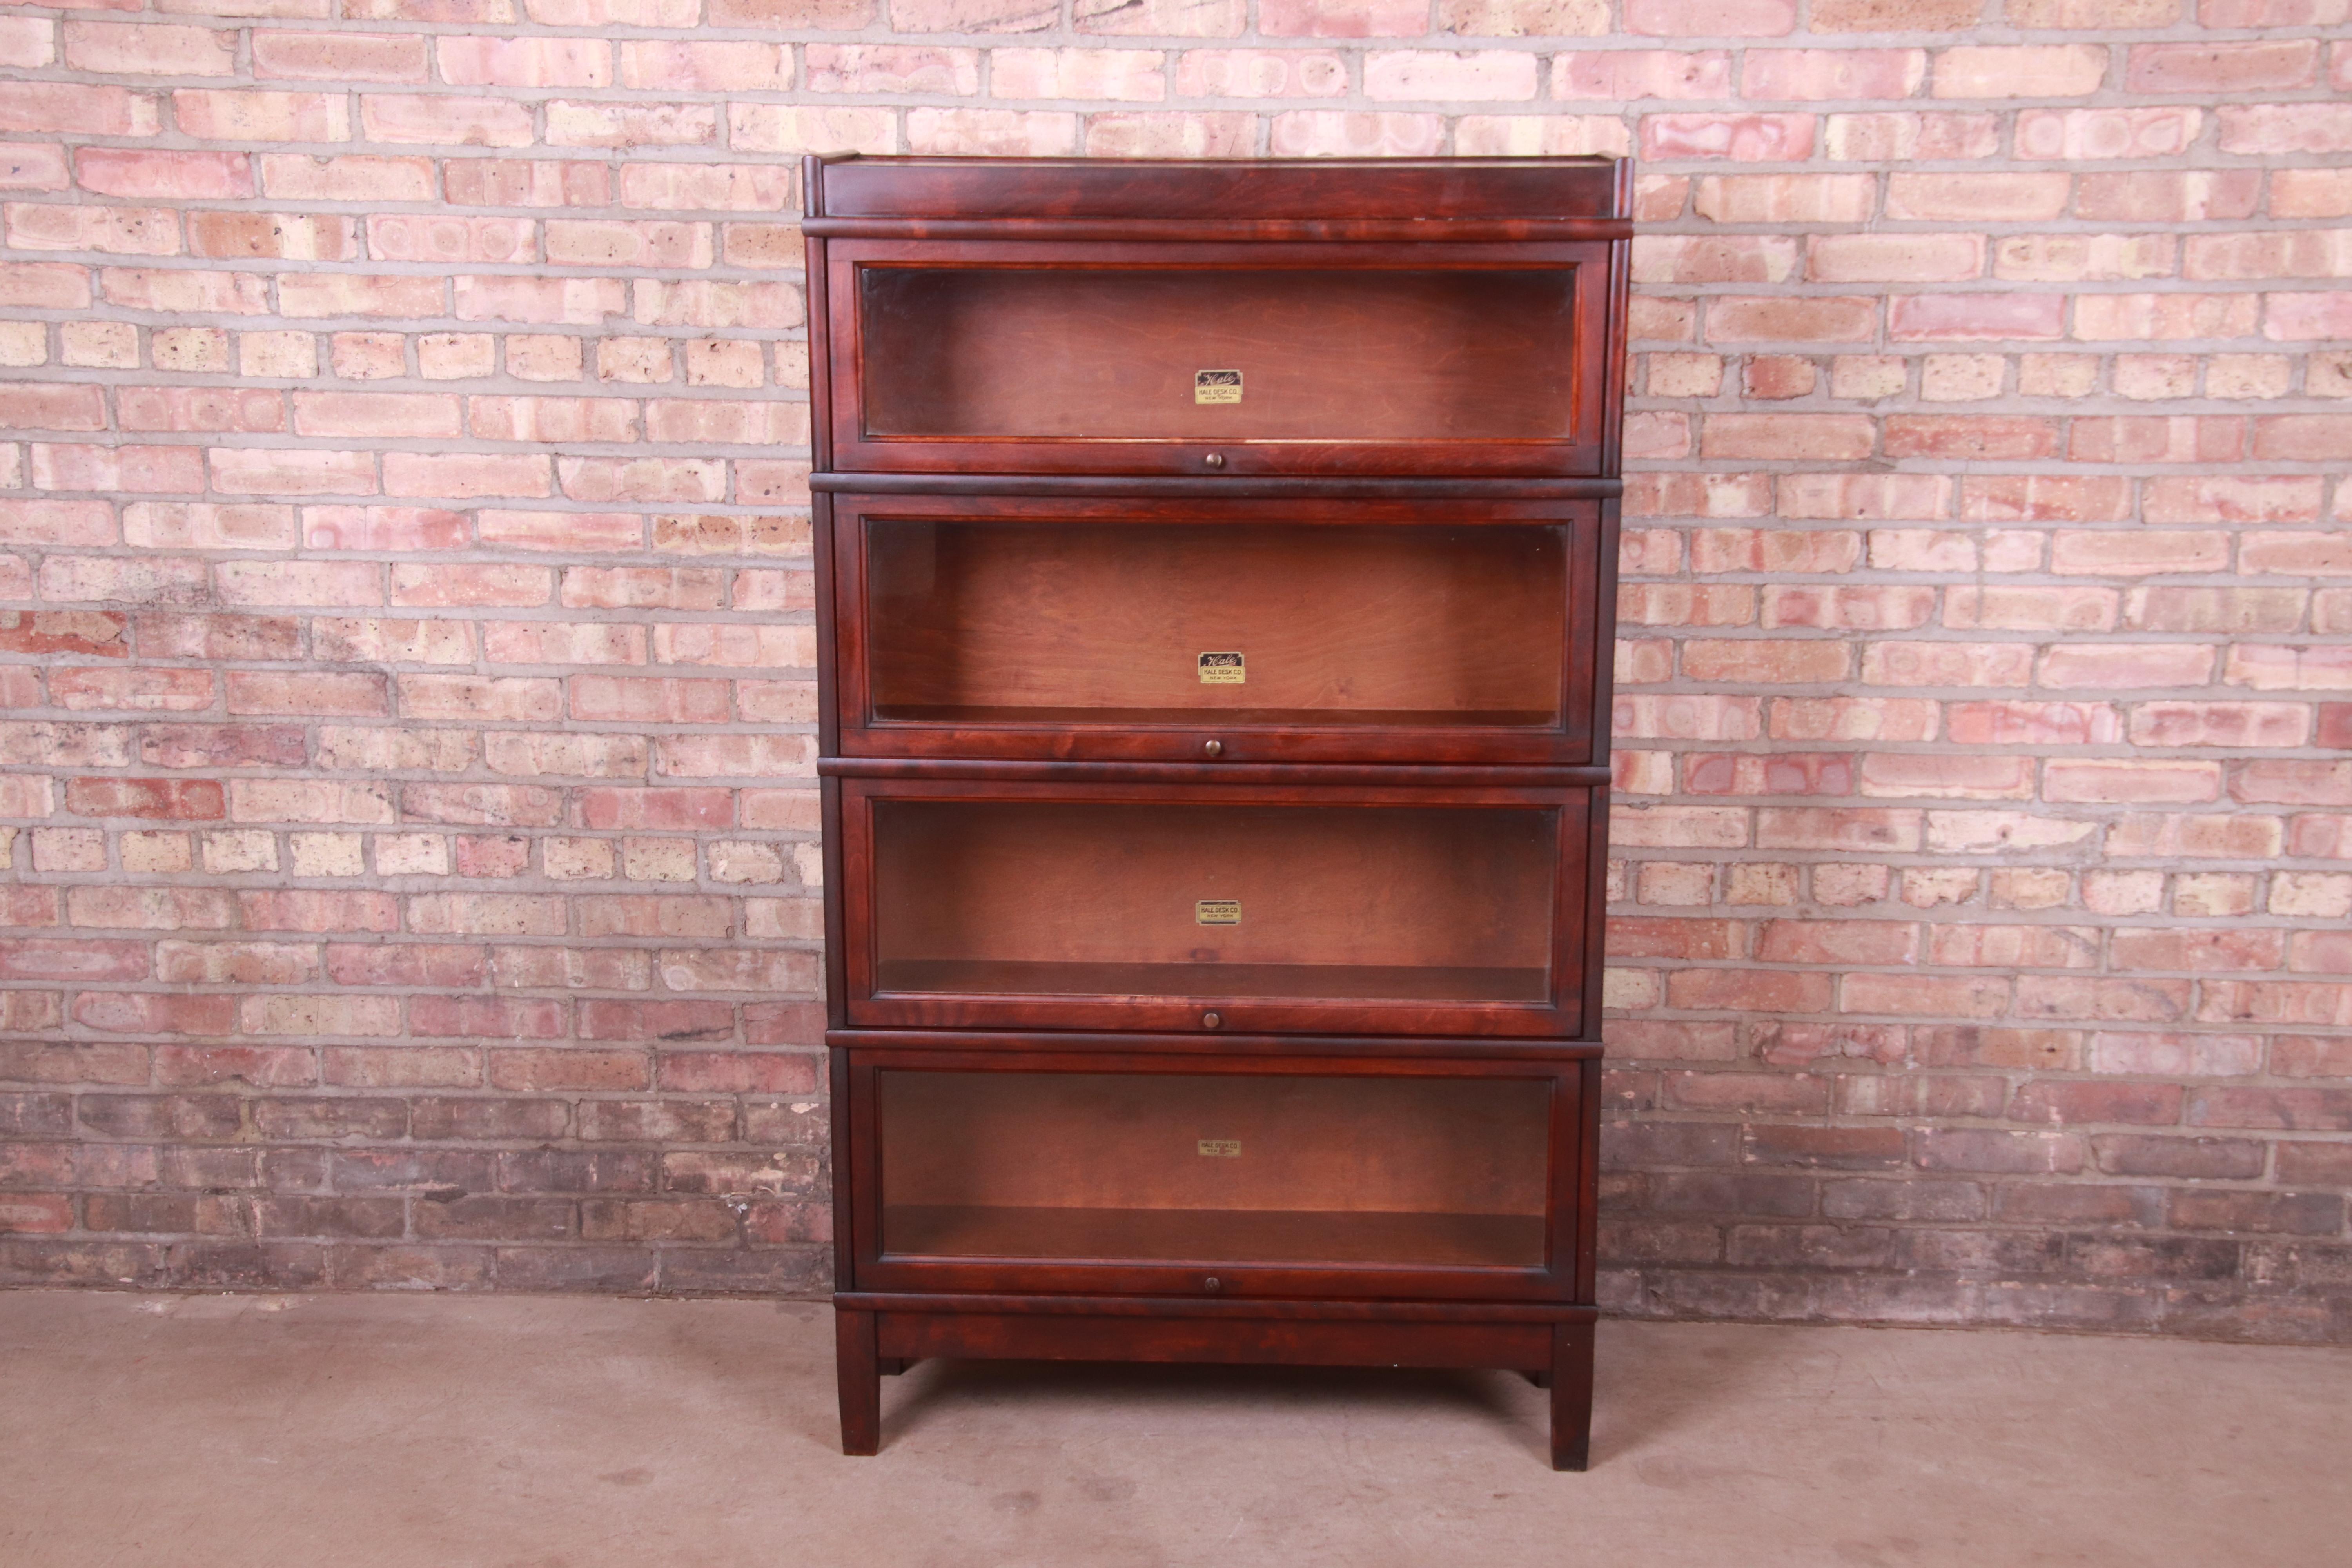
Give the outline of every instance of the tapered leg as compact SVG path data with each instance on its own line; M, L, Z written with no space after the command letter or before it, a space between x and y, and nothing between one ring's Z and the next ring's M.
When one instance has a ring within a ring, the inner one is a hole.
M835 1308L837 1375L843 1453L851 1456L872 1456L878 1452L880 1389L875 1314Z
M1590 1321L1559 1323L1554 1327L1553 1357L1549 1385L1552 1460L1555 1470L1584 1471L1588 1467L1593 1380L1595 1325Z

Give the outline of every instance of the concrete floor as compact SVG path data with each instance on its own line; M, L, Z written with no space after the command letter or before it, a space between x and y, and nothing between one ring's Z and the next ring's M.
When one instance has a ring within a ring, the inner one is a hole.
M690 1568L1142 1568L1435 1565L1663 1568L2019 1568L2043 1564L2339 1568L2352 1562L2352 1352L1984 1332L1604 1323L1591 1473L1557 1476L1543 1464L1541 1394L1512 1374L931 1364L886 1383L883 1455L847 1460L836 1453L828 1312L813 1304L454 1297L166 1297L26 1290L0 1294L0 1563L9 1568L601 1568L613 1563Z

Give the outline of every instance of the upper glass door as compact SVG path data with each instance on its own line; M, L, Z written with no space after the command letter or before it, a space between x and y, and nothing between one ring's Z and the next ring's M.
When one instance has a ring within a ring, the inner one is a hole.
M1592 756L1593 614L1599 552L1596 503L1239 503L864 497L835 496L842 754L1582 764Z
M1598 471L1605 244L1425 246L926 244L844 239L830 246L836 416L835 466L842 469L1082 472L1580 474Z

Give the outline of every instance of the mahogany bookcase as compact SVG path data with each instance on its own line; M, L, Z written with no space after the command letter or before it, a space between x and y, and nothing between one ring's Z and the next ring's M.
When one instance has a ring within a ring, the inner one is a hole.
M845 1451L877 1451L881 1375L933 1356L1514 1368L1549 1386L1554 1465L1585 1467L1591 1397L1599 1011L1630 172L1605 158L1213 163L814 157L806 167L840 1404Z

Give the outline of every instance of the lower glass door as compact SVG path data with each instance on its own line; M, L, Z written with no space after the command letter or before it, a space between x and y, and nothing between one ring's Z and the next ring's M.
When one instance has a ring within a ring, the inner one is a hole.
M982 797L928 782L846 780L843 782L849 1021L863 1026L1205 1027L1574 1036L1580 1032L1587 792L1575 789L1441 791L1108 785L992 785Z
M879 1254L894 1259L1247 1267L1540 1269L1547 1264L1554 1082L1550 1078L1350 1076L1216 1073L883 1070L876 1075L879 1139Z

